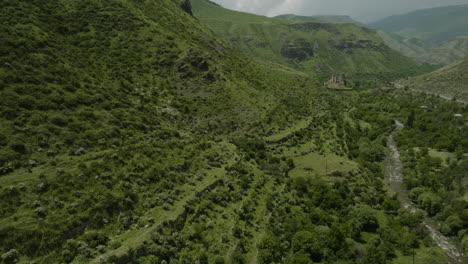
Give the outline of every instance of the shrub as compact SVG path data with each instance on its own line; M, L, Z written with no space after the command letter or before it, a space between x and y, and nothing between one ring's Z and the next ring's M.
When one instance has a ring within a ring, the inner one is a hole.
M52 117L51 118L50 120L52 124L62 127L66 126L68 123L67 119L64 116L60 115L56 115Z
M445 220L441 227L441 232L446 235L456 235L459 230L463 228L463 222L459 217L455 215L451 215Z
M19 256L20 256L19 252L15 249L12 249L7 252L3 254L2 254L1 258L4 263L7 264L13 264L18 262L19 260Z

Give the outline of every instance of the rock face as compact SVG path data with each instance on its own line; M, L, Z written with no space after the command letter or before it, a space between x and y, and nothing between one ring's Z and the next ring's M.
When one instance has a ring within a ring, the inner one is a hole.
M180 2L180 6L184 11L192 16L193 16L192 10L192 6L190 0L183 0Z
M377 51L384 51L387 47L382 43L376 43L370 40L341 40L339 41L329 41L329 44L335 48L339 50L361 49L365 49Z
M324 30L330 33L335 34L340 34L340 30L338 29L336 25L328 23L308 22L304 23L300 23L288 25L291 29L293 29L308 32L306 31L311 31L311 32L319 30Z
M307 40L303 39L296 39L294 40L289 40L284 43L281 49L281 55L286 58L293 60L303 61L309 57L312 57L314 54L314 50L311 44Z

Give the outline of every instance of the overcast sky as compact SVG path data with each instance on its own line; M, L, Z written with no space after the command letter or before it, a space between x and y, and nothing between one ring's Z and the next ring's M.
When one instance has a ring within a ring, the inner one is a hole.
M461 4L468 4L468 0L211 0L227 8L232 9L269 16L273 16L283 14L310 15L348 15L362 22L370 22L392 15L406 13L412 10L442 6Z

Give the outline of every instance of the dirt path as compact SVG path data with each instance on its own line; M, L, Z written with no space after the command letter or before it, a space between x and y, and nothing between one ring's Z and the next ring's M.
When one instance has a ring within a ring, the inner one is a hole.
M403 183L403 167L398 149L392 133L388 138L387 145L390 150L390 152L386 160L384 174L385 172L385 180L392 190L397 193L397 196L402 206L412 212L413 212L417 209L412 203L408 196L408 193ZM450 239L439 232L437 226L439 225L435 221L429 218L426 218L423 223L435 244L445 252L450 259L452 263L464 263L465 259L462 252ZM405 127L400 121L395 120L396 127L395 131L399 131Z

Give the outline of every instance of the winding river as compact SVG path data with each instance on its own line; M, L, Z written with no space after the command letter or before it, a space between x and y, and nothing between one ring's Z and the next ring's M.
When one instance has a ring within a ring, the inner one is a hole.
M403 183L403 167L398 149L392 133L388 138L387 145L390 151L385 163L385 180L390 187L397 195L398 199L402 206L412 212L416 211L416 207L411 201L408 196L408 192ZM428 217L424 220L423 224L426 228L435 244L445 252L449 258L451 263L466 263L461 249L458 248L450 239L439 232L437 227L438 223ZM395 120L396 127L394 131L398 131L404 128L404 126L400 121Z

